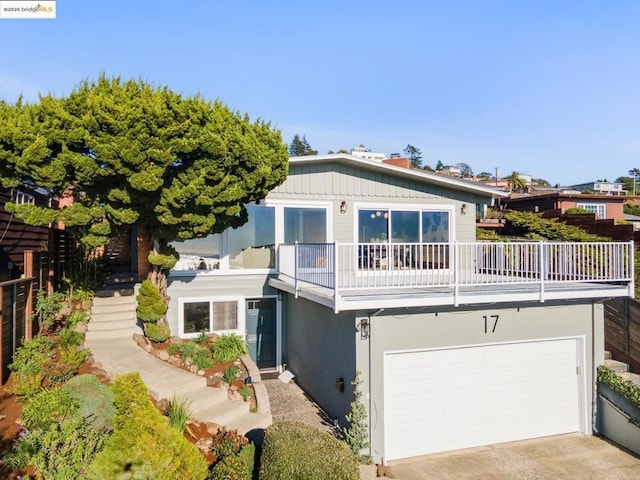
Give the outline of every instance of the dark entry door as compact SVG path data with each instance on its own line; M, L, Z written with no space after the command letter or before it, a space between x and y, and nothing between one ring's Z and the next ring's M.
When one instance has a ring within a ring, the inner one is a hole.
M247 341L250 355L260 369L268 369L276 367L276 300L273 298L262 298L260 299L248 299L246 302L246 311Z

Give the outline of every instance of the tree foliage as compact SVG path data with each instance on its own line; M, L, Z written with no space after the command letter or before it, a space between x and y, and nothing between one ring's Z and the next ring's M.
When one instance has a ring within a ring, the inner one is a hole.
M354 388L354 399L350 405L350 411L345 417L350 425L345 430L345 441L351 451L360 458L363 454L361 452L369 446L368 437L368 432L367 413L366 408L362 401L363 395L361 388L362 381L360 371L356 371L355 378L351 383Z
M284 181L287 173L287 151L279 132L262 120L252 122L247 115L232 111L220 102L211 103L198 96L184 97L165 87L155 87L143 81L123 80L101 75L97 81L83 81L65 98L42 96L36 104L0 104L0 182L5 188L29 183L48 189L52 195L72 193L74 204L61 210L31 205L6 205L29 224L46 224L59 219L86 244L103 245L114 231L136 224L147 233L156 256L171 241L202 237L244 224L248 217L245 204L265 197L269 191ZM156 273L165 267L154 266Z
M410 160L412 168L422 168L422 153L420 149L413 145L409 144L402 150L407 156Z
M512 192L517 192L522 191L526 188L526 184L525 180L521 177L518 172L514 171L509 176L505 177L509 185Z
M318 151L317 150L313 150L307 140L304 134L301 138L298 134L295 134L289 146L288 152L292 156L298 156L317 155Z
M471 167L467 164L462 162L457 164L458 168L460 169L460 173L461 177L465 178L469 178L473 176L473 171Z

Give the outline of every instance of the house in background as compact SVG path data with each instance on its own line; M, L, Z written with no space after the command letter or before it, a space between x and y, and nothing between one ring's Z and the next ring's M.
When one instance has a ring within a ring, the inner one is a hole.
M564 214L568 209L578 207L589 211L595 214L597 219L603 220L604 219L623 220L623 206L625 202L624 196L604 195L573 193L564 193L560 192L548 193L541 192L540 194L533 194L515 195L501 200L499 204L506 209L535 212L542 212L554 210Z
M527 242L497 243L476 242L476 218L505 193L455 178L348 155L323 155L290 158L288 179L259 203L248 205L249 221L244 226L199 240L174 243L182 258L169 276L170 307L167 313L172 332L186 338L202 332L237 333L247 340L251 354L261 369L292 370L298 383L333 417L342 422L353 398L351 383L357 370L362 372L362 388L369 416L370 452L376 463L437 452L570 432L592 433L595 396L595 370L604 359L603 298L632 295L633 275L630 243L603 243L596 247L583 244Z
M589 182L580 184L572 185L571 187L584 192L607 195L625 195L629 192L624 189L624 184L619 182L597 181L593 182Z

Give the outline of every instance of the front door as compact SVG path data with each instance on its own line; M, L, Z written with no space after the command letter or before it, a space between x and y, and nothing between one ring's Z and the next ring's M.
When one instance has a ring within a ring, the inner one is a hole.
M276 300L273 298L263 298L259 299L250 299L246 301L246 312L247 340L250 356L256 363L259 369L271 369L276 367Z

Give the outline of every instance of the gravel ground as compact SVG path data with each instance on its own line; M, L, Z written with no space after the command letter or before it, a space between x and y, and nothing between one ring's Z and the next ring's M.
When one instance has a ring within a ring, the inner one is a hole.
M293 381L286 384L277 379L263 380L268 393L272 415L274 423L284 421L296 421L309 424L335 435L335 430L332 425L332 419Z

